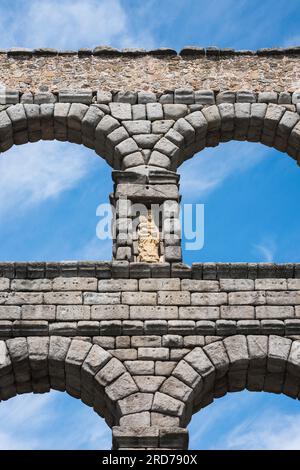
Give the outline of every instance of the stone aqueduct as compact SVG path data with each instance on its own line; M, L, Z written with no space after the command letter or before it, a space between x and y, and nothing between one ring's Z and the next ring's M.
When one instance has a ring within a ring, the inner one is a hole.
M0 151L5 152L14 145L53 139L85 145L106 160L113 170L114 192L110 199L116 209L114 224L115 232L112 262L26 263L0 263L0 400L6 400L17 394L29 392L42 393L54 389L64 391L81 400L104 418L113 431L113 448L182 449L188 446L187 425L194 413L226 393L245 389L281 393L298 399L300 391L300 268L298 264L196 263L190 268L182 263L179 211L180 200L178 166L206 147L232 140L260 142L287 154L300 164L300 89L299 48L281 49L263 49L256 52L225 49L186 47L178 54L170 49L118 51L104 46L92 50L69 51L16 49L0 52ZM163 216L158 225L154 257L141 256L140 241L133 228L132 206L141 202L149 209L154 202L163 208ZM165 238L166 226L173 236Z

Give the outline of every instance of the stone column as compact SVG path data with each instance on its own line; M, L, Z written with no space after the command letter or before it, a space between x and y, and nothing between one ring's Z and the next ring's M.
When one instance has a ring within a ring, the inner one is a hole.
M111 203L115 210L113 220L113 260L125 260L135 262L178 262L182 261L181 242L181 226L179 216L179 205L180 201L179 188L179 175L173 172L153 167L145 166L139 173L131 171L113 171L114 191L110 198Z
M146 450L144 449L153 450L170 450L174 449L183 450L188 448L188 432L186 428L175 427L169 428L151 426L147 427L140 427L136 428L119 426L115 426L113 429L113 450Z

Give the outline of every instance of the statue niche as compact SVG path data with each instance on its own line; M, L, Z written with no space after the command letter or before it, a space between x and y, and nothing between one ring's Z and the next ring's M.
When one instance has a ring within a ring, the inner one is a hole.
M154 221L152 215L151 210L148 210L148 216L140 215L139 219L139 223L137 231L138 239L138 261L142 262L153 263L161 261L159 251L160 238L159 235L159 230Z

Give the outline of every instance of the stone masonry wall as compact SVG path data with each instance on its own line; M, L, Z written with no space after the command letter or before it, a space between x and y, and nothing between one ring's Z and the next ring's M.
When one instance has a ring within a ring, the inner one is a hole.
M150 265L142 263L115 262L109 263L76 262L72 263L0 263L0 399L5 400L19 393L31 392L41 393L54 389L65 391L95 409L113 429L113 448L187 448L186 426L194 413L225 393L245 389L270 391L296 397L300 394L300 264L195 264L191 267L179 263Z
M300 277L299 265L283 265L277 268L285 277L276 278L266 274L269 265L243 265L236 265L235 278L230 277L234 273L235 265L231 265L230 269L218 272L219 265L196 265L190 269L174 265L171 278L166 264L152 269L153 273L164 277L150 277L151 273L142 263L134 263L134 271L125 278L109 278L111 265L99 263L78 274L78 265L74 264L72 270L62 264L60 275L52 271L36 270L34 278L26 278L32 271L8 273L0 278L0 337L59 335L96 337L99 344L109 350L121 360L147 359L147 352L142 348L150 346L157 347L156 354L158 360L178 359L191 347L205 343L205 337L222 336L237 334L263 334L300 335ZM113 263L120 268L121 276L126 274L126 263ZM170 341L166 335L177 335L171 350L167 350ZM199 275L199 267L204 268L204 277ZM152 338L139 335L156 335ZM32 264L33 269L40 266ZM148 351L150 360L152 352Z
M300 52L299 48L277 49L253 51L236 51L229 49L185 47L179 54L170 49L160 49L151 51L133 50L118 51L107 47L98 47L93 50L84 49L77 51L59 51L51 49L14 49L7 51L0 51L0 84L24 92L56 92L62 89L87 89L112 91L144 90L160 93L180 87L190 86L195 89L212 89L216 91L245 89L255 91L294 91L300 88L299 56Z

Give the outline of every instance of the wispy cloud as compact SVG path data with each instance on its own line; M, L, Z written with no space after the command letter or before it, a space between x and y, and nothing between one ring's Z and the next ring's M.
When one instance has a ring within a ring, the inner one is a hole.
M78 400L72 399L65 394L53 392L42 395L28 395L15 397L7 402L2 402L0 409L0 449L12 450L23 449L109 449L111 445L111 440L108 428L104 421L91 409Z
M194 416L190 426L190 449L208 449L213 450L217 449L226 450L253 449L300 449L300 435L299 431L300 419L300 413L296 408L298 403L283 395L277 396L266 393L256 393L246 391L238 393L230 393L220 399L215 400L214 403L205 408Z
M47 200L58 196L64 191L71 189L93 169L93 159L84 148L57 142L40 142L33 144L28 144L22 147L14 147L0 158L0 216L17 213Z
M233 175L244 172L263 161L268 153L267 149L257 144L234 142L230 142L211 149L206 149L195 156L180 167L179 171L181 175L183 196L187 199L191 196L194 198L203 196L215 190L222 185L224 181Z
M269 262L273 262L276 251L276 243L270 238L268 239L264 239L261 243L255 244L253 244L253 246L255 254L259 256L260 260L260 261Z
M147 27L134 28L130 20L130 16L120 0L73 0L22 1L17 8L12 11L7 9L6 5L0 6L0 30L2 38L2 47L22 46L27 47L54 47L64 49L86 47L93 47L100 44L112 44L118 47L129 47L134 46L153 47L153 38Z
M257 449L268 450L285 450L300 449L300 434L299 430L300 422L300 414L291 414L279 412L274 407L267 410L254 420L250 419L246 420L232 430L226 438L224 444L227 449L249 449L253 450Z

